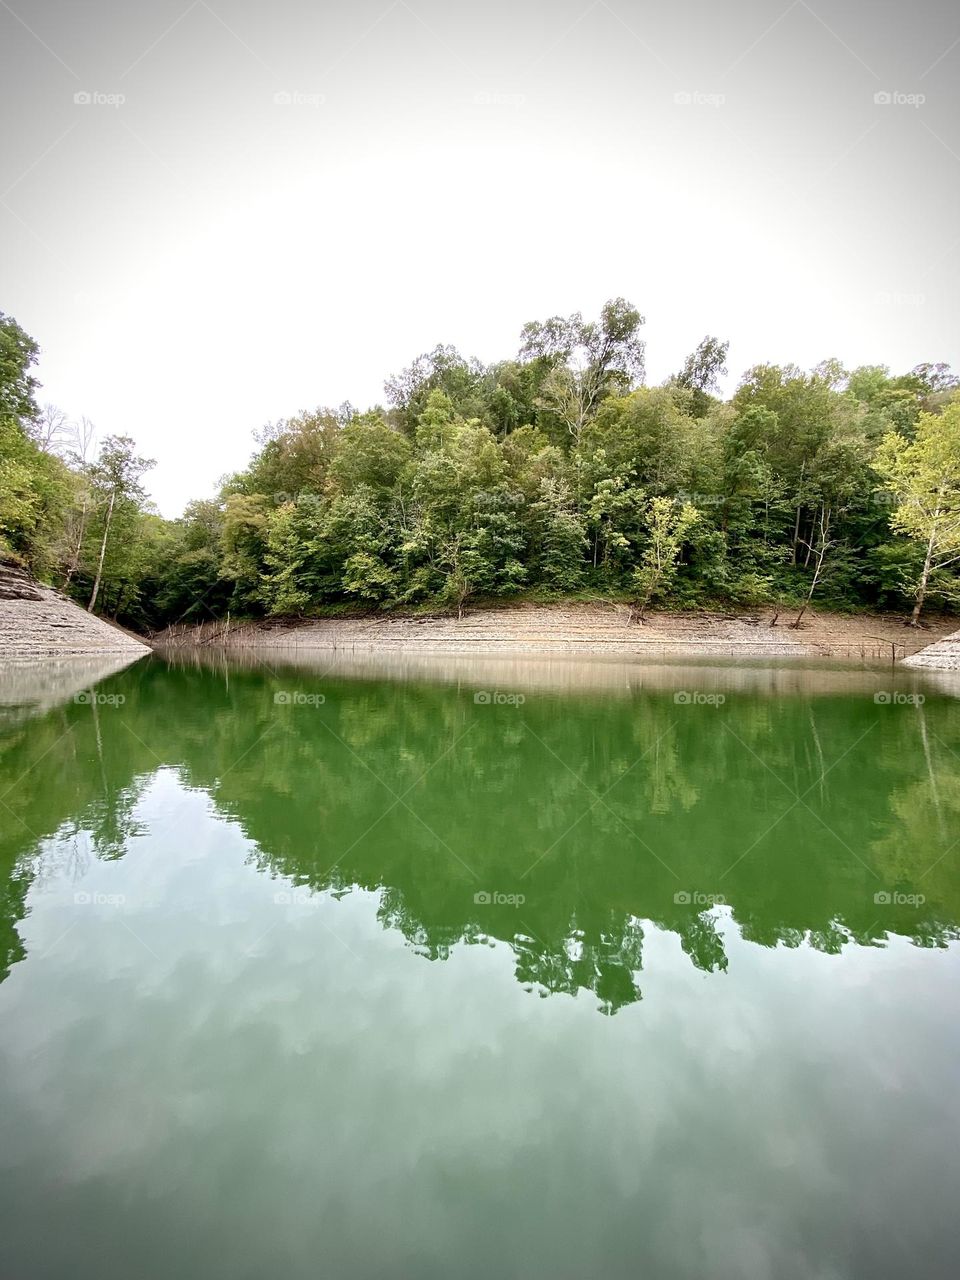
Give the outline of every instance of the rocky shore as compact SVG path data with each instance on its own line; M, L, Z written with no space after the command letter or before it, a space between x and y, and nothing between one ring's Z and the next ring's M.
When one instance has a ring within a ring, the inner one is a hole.
M122 628L88 613L56 591L37 582L22 569L8 561L0 562L0 660L27 658L52 658L74 655L112 654L138 657L150 652L149 646Z
M256 622L172 627L151 638L150 645L118 626L88 613L55 590L38 583L19 566L0 561L0 660L65 658L77 655L113 655L130 660L158 650L202 648L268 651L472 655L589 654L613 657L723 657L750 660L790 657L829 657L857 661L896 660L931 670L960 670L960 635L953 620L930 618L921 630L912 630L896 615L840 615L810 609L798 630L793 627L794 612L776 613L770 609L737 612L651 613L642 624L632 620L628 607L607 601L509 605L472 609L463 616L376 616L334 619L268 619Z
M952 671L960 671L960 631L956 631L949 635L945 636L904 660L906 666L922 669Z
M792 629L795 611L776 616L771 609L733 613L653 613L641 624L631 620L628 608L600 600L595 603L527 604L469 611L463 618L444 616L301 620L274 620L228 625L210 622L198 627L171 628L153 638L157 649L203 647L273 651L337 650L347 652L477 654L567 653L621 655L723 656L732 658L829 657L854 660L900 660L951 633L956 622L932 619L923 630L913 631L897 616L840 615L816 611L807 612L799 630Z

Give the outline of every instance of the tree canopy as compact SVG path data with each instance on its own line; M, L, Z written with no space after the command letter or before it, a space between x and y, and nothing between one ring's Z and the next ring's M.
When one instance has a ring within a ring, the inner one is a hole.
M663 386L645 386L644 316L625 299L613 299L595 320L557 316L523 325L516 354L489 366L440 344L385 382L385 405L311 409L258 431L251 463L174 520L161 520L144 495L143 477L149 466L130 437L108 437L92 455L89 424L72 425L52 406L37 406L36 344L11 318L0 315L0 549L97 610L141 629L226 615L307 614L335 610L416 608L461 610L479 599L603 594L630 602L639 618L648 606L780 605L902 609L917 619L929 600L947 608L957 599L960 426L957 380L944 364L930 361L898 375L879 364L848 370L833 358L809 369L757 364L723 400L728 343L708 334Z

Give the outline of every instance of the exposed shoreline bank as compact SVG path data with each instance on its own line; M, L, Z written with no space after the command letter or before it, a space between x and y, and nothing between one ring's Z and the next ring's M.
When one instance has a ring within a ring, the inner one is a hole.
M818 611L807 612L798 631L791 626L794 610L776 617L773 609L718 613L651 613L642 625L631 621L627 607L599 601L595 604L529 604L472 610L462 617L381 616L350 619L274 620L231 624L212 622L192 627L172 628L152 638L157 650L213 647L231 650L348 651L466 654L553 654L715 657L754 659L790 657L828 657L855 660L903 660L956 631L956 619L932 619L920 630L909 629L900 615L843 615Z
M150 644L119 626L87 612L61 593L38 582L20 567L8 561L0 561L0 660L51 659L90 655L116 655L133 660L150 652Z
M916 631L905 625L905 616L893 614L841 614L813 609L806 612L799 629L794 629L795 609L778 613L771 607L742 610L650 613L642 624L632 619L628 606L611 601L505 604L471 608L464 616L397 614L321 619L266 619L248 622L209 621L198 625L174 626L149 638L136 636L79 608L76 604L7 562L0 566L0 659L11 660L56 658L77 655L121 655L131 658L155 651L214 648L235 651L333 652L472 655L562 655L625 657L711 657L758 662L770 658L830 658L854 661L908 661L910 666L960 667L960 641L955 618L931 617Z

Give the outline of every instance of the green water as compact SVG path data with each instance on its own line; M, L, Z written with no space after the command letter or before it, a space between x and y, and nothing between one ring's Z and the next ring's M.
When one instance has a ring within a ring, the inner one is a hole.
M93 683L58 669L55 677L5 675L0 748L0 1277L85 1280L348 1277L935 1277L956 1275L960 1048L960 690L885 672L563 663L311 664L166 662L153 658Z

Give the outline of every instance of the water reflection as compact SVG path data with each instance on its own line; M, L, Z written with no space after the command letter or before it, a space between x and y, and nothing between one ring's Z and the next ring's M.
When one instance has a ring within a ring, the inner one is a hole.
M341 895L359 887L379 894L378 919L427 959L442 960L454 947L498 940L513 948L517 982L543 994L590 990L607 1013L641 999L645 922L675 934L692 964L708 974L727 970L723 931L733 920L745 939L765 947L809 945L828 954L851 944L877 945L894 932L928 948L956 937L960 920L960 705L948 692L898 678L899 701L876 702L875 694L893 687L889 672L679 666L639 668L622 663L446 663L435 680L389 678L382 659L370 669L342 657L332 671L304 662L180 658L174 661L148 660L98 682L95 698L62 700L6 727L1 741L0 974L25 957L20 927L31 886L64 879L81 886L93 860L137 857L130 844L147 830L138 809L145 787L164 770L175 770L180 787L199 790L252 842L251 859L278 886ZM522 693L523 701L476 698L500 692ZM191 832L173 827L169 838L189 842Z

